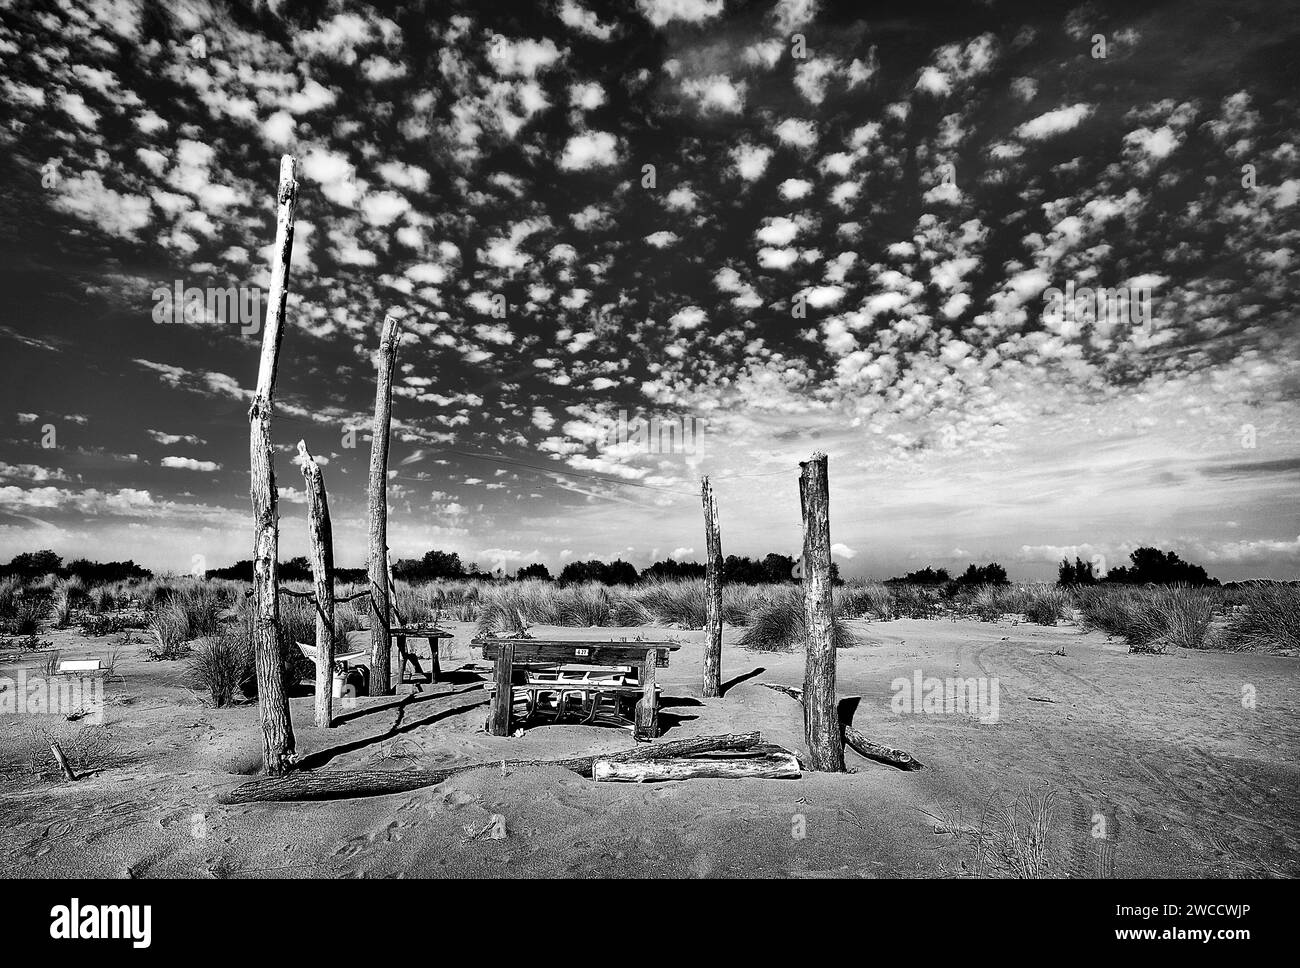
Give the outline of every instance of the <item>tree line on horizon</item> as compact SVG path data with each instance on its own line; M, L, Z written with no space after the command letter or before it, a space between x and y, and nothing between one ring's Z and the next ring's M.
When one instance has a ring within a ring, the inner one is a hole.
M705 564L668 558L640 570L620 558L610 562L594 560L568 562L555 577L544 563L527 564L508 577L503 570L481 571L477 562L463 563L458 553L432 550L420 558L400 559L393 564L393 578L415 583L451 579L538 579L563 583L597 582L608 585L629 585L647 581L704 578ZM1130 565L1116 567L1101 576L1091 561L1062 559L1058 567L1058 586L1141 584L1220 586L1201 566L1184 561L1176 553L1143 546L1130 554ZM78 578L89 584L153 577L153 572L131 561L96 562L81 558L67 563L50 549L18 554L6 565L0 565L0 578L12 575L28 580L52 573L63 578ZM972 564L955 579L946 568L927 567L885 580L886 585L940 586L953 589L986 584L1010 584L1005 568L995 561L982 565ZM735 584L776 584L794 581L795 558L771 552L760 559L728 554L723 562L723 581ZM297 556L279 564L279 577L286 581L312 581L310 564L306 556ZM205 570L206 578L252 580L253 560L245 559L225 567ZM334 568L335 580L349 585L367 581L367 568ZM831 562L832 581L842 584L837 563Z

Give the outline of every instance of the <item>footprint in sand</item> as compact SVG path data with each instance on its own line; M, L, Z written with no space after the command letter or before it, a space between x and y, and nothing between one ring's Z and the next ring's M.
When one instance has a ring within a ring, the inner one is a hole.
M469 804L475 802L476 798L472 795L463 791L453 791L443 796L443 804L454 810L458 810L463 808Z

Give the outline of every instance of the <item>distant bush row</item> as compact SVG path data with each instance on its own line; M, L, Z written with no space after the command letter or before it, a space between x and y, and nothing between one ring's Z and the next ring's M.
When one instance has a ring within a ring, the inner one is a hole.
M134 578L148 578L153 576L151 571L130 561L94 562L84 559L76 559L65 565L61 557L49 549L33 552L27 552L17 555L6 565L0 565L0 578L12 576L26 580L49 574L53 574L63 578L79 578L87 584L112 582Z

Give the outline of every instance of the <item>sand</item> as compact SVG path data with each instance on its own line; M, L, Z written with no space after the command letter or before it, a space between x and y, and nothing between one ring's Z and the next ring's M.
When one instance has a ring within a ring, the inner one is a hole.
M486 763L435 787L391 796L320 803L220 805L217 796L246 779L261 750L255 704L215 710L185 687L182 662L146 662L138 645L127 647L107 688L105 724L119 746L120 760L72 783L35 777L26 765L33 716L0 716L0 874L10 877L556 877L821 877L973 876L1007 871L979 860L977 830L996 846L993 805L1031 802L1049 791L1054 798L1041 872L1051 876L1263 877L1300 875L1300 691L1295 657L1177 651L1167 656L1129 655L1124 644L1070 625L1045 628L1007 619L998 623L906 620L852 624L865 643L839 653L839 693L861 697L853 723L870 738L911 751L926 769L904 773L846 752L847 775L804 774L803 780L698 780L639 785L593 782L556 767L501 768L502 759L547 759L628 748L630 732L606 728L544 724L507 739L485 734L486 697L481 678L462 669L479 661L471 625L451 623L457 637L443 651L443 670L463 670L416 696L364 699L330 732L312 727L312 699L306 686L291 700L299 753L321 769L405 769ZM723 698L700 700L702 631L536 628L538 638L671 638L683 644L661 676L665 738L760 729L769 742L802 750L801 709L793 700L758 683L802 684L803 654L752 654L735 646L740 630L725 630ZM996 722L965 712L895 712L891 681L924 675L996 678L999 704ZM110 642L54 631L63 658L108 654ZM1110 851L1098 849L1098 816Z

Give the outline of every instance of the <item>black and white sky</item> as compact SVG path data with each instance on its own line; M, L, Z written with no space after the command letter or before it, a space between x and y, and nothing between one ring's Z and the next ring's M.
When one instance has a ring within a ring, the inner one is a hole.
M540 0L530 3L265 3L7 0L0 4L0 273L0 558L34 548L184 571L251 556L247 411L261 335L225 306L174 319L159 311L161 289L266 291L280 156L299 159L301 187L275 418L283 558L306 552L305 507L293 447L303 437L324 466L340 564L362 563L375 344L386 311L404 318L394 395L389 530L394 558L442 547L484 567L619 556L634 563L702 556L699 475L714 478L727 554L795 553L800 541L797 464L816 449L829 453L834 551L844 574L883 577L924 566L1000 560L1015 579L1049 578L1062 554L1119 563L1139 544L1173 549L1223 578L1300 576L1300 336L1294 303L1300 284L1300 5L1280 2L854 2L819 0ZM1136 295L1123 317L1052 312L1050 291L1122 287ZM659 448L611 435L621 417L684 421L689 446Z

